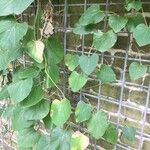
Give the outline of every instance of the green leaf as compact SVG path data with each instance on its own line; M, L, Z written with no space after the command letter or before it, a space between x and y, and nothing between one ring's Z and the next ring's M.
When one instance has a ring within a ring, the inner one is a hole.
M83 134L78 131L74 132L76 133L73 133L71 140L71 150L84 150L88 147L89 143L89 138Z
M93 40L94 47L101 52L103 52L107 51L111 48L113 47L117 40L117 35L111 30L109 31L105 33L104 33L100 31L94 35Z
M40 71L37 67L31 66L32 67L21 68L21 67L16 69L13 75L13 80L14 82L20 80L26 79L29 78L34 78L38 76L36 75L38 75Z
M127 11L131 11L129 10L134 9L137 11L138 11L142 8L142 4L140 0L126 0L126 7L125 7Z
M76 118L76 122L82 122L90 119L90 118L92 114L91 111L92 113L93 108L91 104L87 104L83 101L79 101L76 108L75 113Z
M109 25L114 31L116 33L120 31L122 30L120 29L123 29L126 25L128 21L127 17L125 17L117 15L113 15L109 17L109 22L108 20Z
M28 148L29 146L29 148L35 145L38 141L40 137L40 133L39 133L36 131L31 127L32 128L28 128L23 130L19 132L17 139L18 146L21 147Z
M42 87L38 86L33 86L33 87L29 95L27 96L29 97L27 97L20 103L21 107L30 107L36 104L42 100L44 96L44 90L43 92Z
M28 42L26 47L26 51L30 57L34 59L36 62L41 63L42 63L43 59L44 50L45 46L43 42L41 41L32 41Z
M69 86L70 86L72 91L75 92L79 91L86 83L88 79L88 77L87 76L83 74L79 74L75 71L73 71L70 76L69 79Z
M114 125L110 124L109 125L104 135L103 136L104 139L108 142L114 145L115 144L117 143L118 135L118 131L116 127Z
M132 62L129 67L129 73L131 80L136 80L144 76L145 74L146 76L147 69L148 71L147 66L141 64L137 62Z
M112 67L107 66L109 65L102 64L100 69L97 73L97 78L100 79L103 83L107 83L114 82L116 80L116 76L114 72L111 68Z
M67 54L65 57L65 63L69 70L72 71L79 65L79 56L77 55Z
M142 24L144 24L145 23L144 18L141 14L137 14L139 15L133 16L128 17L128 20L127 27L130 32L133 32L137 25Z
M145 26L147 25L141 24L137 26L133 32L133 36L138 44L139 46L143 46L148 45L150 44L150 27Z
M62 130L62 129L57 128L52 132L51 136L45 135L41 137L37 145L37 150L70 150L71 134L71 132Z
M61 100L61 101L56 99L52 102L50 115L52 119L52 121L56 126L60 126L64 124L69 118L71 114L71 108L70 101L66 99Z
M53 150L56 150L54 149L55 145L52 145L51 138L49 135L44 135L42 136L41 137L38 142L36 148L38 150L42 150L40 149L45 150L49 150L53 148ZM54 141L53 141L54 143L56 142Z
M34 36L34 30L31 25L31 27L30 27L29 25L28 30L26 34L23 38L23 42L22 40L23 45L25 45L29 42L34 40L35 39Z
M52 81L52 80L56 83L59 81L60 77L60 72L59 68L56 64L52 64L52 63L47 67L47 71L48 75L46 75L46 87L49 88L50 88L55 85L54 84Z
M0 50L6 51L7 50L11 50L11 53L13 53L13 50L18 46L19 42L27 32L28 28L28 27L27 23L20 23L16 22L16 20L12 17L6 17L8 18L0 19ZM1 4L0 6L1 7ZM0 10L1 12L1 9Z
M95 24L103 20L103 19L105 15L100 9L99 5L91 5L82 15L79 20L79 24L83 26L85 26L91 24Z
M33 150L33 148L31 147L26 148L24 147L20 147L17 149L22 150Z
M107 129L109 124L108 123L107 118L107 114L101 111L98 111L97 113L93 115L88 124L88 129L91 134L94 138L98 140L99 139L103 136Z
M25 119L24 114L24 109L22 109L22 108L18 106L19 107L15 107L15 109L13 111L12 122L12 126L13 130L24 130L22 129L27 128L33 125L34 123L34 121L27 121L29 120Z
M18 0L20 1L16 0L5 0L3 1L4 0L0 1L0 16L6 16L11 14L15 14L18 15L22 13L34 0L28 0L22 1Z
M95 24L91 24L84 26L81 25L77 23L73 29L73 33L81 35L92 34L92 33L97 31L96 26Z
M8 87L8 92L10 96L11 100L17 103L22 101L28 96L31 91L33 83L33 80L30 78L27 79L18 81L19 82L11 83Z
M52 37L50 37L47 42L46 45L45 49L45 53L48 65L52 64L50 63L55 64L57 64L63 59L64 55L64 50L62 46L60 40L59 42L58 38Z
M136 130L134 127L124 127L122 130L123 136L127 139L131 141L135 140Z
M7 88L9 86L6 85L1 89L0 94L0 100L5 100L3 99L9 98L9 96Z
M52 120L49 114L44 118L43 119L43 123L44 121L45 128L50 129L54 129L56 127L52 122Z
M9 50L1 50L0 48L0 71L3 70L5 70L8 66L8 64L12 61L13 61L21 56L22 52L21 53L20 47L16 47L16 48ZM13 49L13 54L12 52Z
M90 75L95 69L97 65L99 60L99 56L96 54L91 54L93 55L89 56L84 55L80 56L79 61L80 66L82 70L85 74Z
M42 119L48 115L50 107L49 103L45 100L44 99L42 100L38 103L35 105L24 109L24 115L26 120L38 120Z

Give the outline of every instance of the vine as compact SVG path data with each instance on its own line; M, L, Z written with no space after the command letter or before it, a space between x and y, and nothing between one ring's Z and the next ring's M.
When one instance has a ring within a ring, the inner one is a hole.
M0 1L0 70L3 77L2 86L0 93L0 100L10 100L10 104L5 109L2 117L11 118L13 131L17 131L17 149L58 150L83 150L92 144L89 142L88 133L97 140L103 139L115 146L119 136L119 129L111 123L109 119L108 114L101 109L96 111L95 107L85 101L79 101L75 109L71 105L71 100L68 96L64 94L60 86L63 80L60 75L62 63L64 63L70 73L68 79L69 89L73 92L78 92L83 89L89 79L93 74L103 84L109 84L116 81L117 79L115 72L109 64L99 63L99 53L102 52L110 51L117 41L117 34L124 29L130 32L137 43L140 47L150 44L150 29L143 14L142 3L138 0L126 0L125 5L126 12L134 11L134 16L127 13L121 16L113 12L107 12L108 25L109 27L107 31L103 31L98 28L98 24L104 20L105 16L105 11L101 10L100 5L92 5L83 13L73 29L74 34L83 35L87 35L89 34L93 36L93 43L87 55L83 54L81 55L69 53L64 56L64 51L60 41L54 34L53 19L53 7L50 1L48 2L48 6L41 15L42 10L39 5L39 0L38 0L37 11L33 27L25 22L18 22L16 16L22 14L24 10L26 10L34 0L28 0L22 1L12 0L10 3L9 0ZM132 62L129 67L129 71L130 79L133 81L148 75L148 67L142 63ZM134 140L135 138L136 130L132 127L126 126L121 131L122 135L129 140ZM76 130L67 124L74 118L75 123L82 123L82 127L86 129ZM23 55L25 59L25 65L22 59Z

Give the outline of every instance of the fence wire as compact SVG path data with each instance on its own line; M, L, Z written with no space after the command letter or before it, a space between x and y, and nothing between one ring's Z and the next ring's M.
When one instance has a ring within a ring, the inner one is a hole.
M136 134L136 140L132 142L126 140L122 138L121 133L120 134L117 144L113 147L102 139L103 140L94 140L89 134L91 145L89 149L96 150L100 150L104 149L109 150L149 150L150 144L150 102L149 104L150 96L150 80L149 76L135 82L131 82L129 78L128 68L130 63L134 61L144 63L142 64L150 65L150 53L148 52L150 48L149 46L142 48L137 48L133 39L132 34L123 29L118 35L118 39L117 43L114 48L107 52L103 53L97 52L100 58L101 62L111 65L117 74L117 78L116 82L109 85L104 85L91 74L90 79L87 85L83 90L78 93L80 100L86 99L98 109L96 110L102 109L108 113L110 122L116 126L120 130L125 125L129 125L133 126L137 129ZM108 22L107 18L108 14L108 11L114 11L121 14L125 12L122 11L123 4L122 0L111 0L100 0L102 1L94 0L53 0L55 15L54 19L55 23L56 33L61 37L64 48L64 54L69 53L83 54L87 54L91 47L92 40L90 36L78 36L73 34L72 30L74 25L78 20L81 14L92 4L99 4L104 11L105 9L105 18L103 23L99 25L100 29L104 31L108 31ZM12 136L13 133L9 120L5 121L1 119L0 122L0 148L3 150L10 150L15 149L13 143L16 140ZM36 9L36 3L33 3L29 9L20 16L21 20L29 22L31 24L33 23L33 19L35 15ZM143 0L142 2L147 21L150 21L150 1ZM63 74L64 82L62 86L63 90L66 94L71 92L70 91L66 83L67 75L66 70L67 69L63 68ZM2 102L0 105L1 106L0 110L2 111L7 104ZM73 124L73 126L82 130L82 125L78 124L78 125ZM141 98L140 95L145 95ZM93 51L96 50L92 47ZM6 130L6 133L2 133Z

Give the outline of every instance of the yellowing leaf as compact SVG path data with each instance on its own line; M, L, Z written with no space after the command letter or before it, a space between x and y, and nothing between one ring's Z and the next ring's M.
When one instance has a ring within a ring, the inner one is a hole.
M41 63L42 63L43 59L44 49L45 46L43 42L41 41L31 41L27 43L27 51L26 51L30 57L32 57L36 62Z
M71 140L71 150L86 150L87 146L88 148L89 142L89 138L80 132L79 131L75 131L77 132L73 133Z

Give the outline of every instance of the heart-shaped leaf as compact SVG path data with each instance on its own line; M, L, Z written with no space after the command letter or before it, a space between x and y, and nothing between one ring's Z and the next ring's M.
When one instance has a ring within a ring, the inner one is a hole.
M129 67L129 73L131 80L136 80L144 76L145 75L146 75L147 70L147 66L141 64L137 62L132 62Z
M12 126L13 130L17 131L24 130L22 129L27 128L34 125L35 122L32 120L33 121L25 119L24 113L24 109L22 109L22 108L18 106L14 108L12 118Z
M52 102L50 116L51 114L52 121L56 126L60 126L64 124L69 118L71 114L71 108L70 101L66 99L61 100L61 101L56 99Z
M139 25L135 28L135 29L133 33L133 37L134 37L139 46L143 46L148 45L150 44L150 27L145 26L147 25L141 24Z
M11 100L17 103L22 101L28 96L31 91L33 83L33 79L29 78L28 79L17 81L19 82L11 83L8 87L8 92L10 96Z
M52 64L52 63L47 67L47 71L48 75L46 73L46 88L50 88L54 86L54 82L53 84L54 81L56 83L59 81L60 77L59 67L55 64ZM52 83L52 79L53 81Z
M72 134L71 143L71 150L84 150L88 147L89 143L89 138L80 132L78 131L76 131L76 132Z
M13 50L16 49L17 46L18 48L19 42L27 32L28 28L28 24L26 23L19 23L12 17L7 17L3 19L0 19L0 50L6 51L7 50L11 50L11 53L13 53ZM1 3L1 0L0 2ZM6 5L7 7L7 4ZM1 8L1 5L0 6ZM0 10L1 12L1 9Z
M75 92L79 91L86 83L88 79L88 77L87 76L83 74L79 74L75 71L73 71L70 76L69 79L69 86L70 86L72 91Z
M73 31L73 33L81 35L92 34L92 33L97 31L96 26L95 24L91 24L84 26L81 25L77 23L74 28Z
M106 141L114 145L115 144L116 144L118 137L118 130L117 129L114 125L110 124L109 125L104 135L103 136Z
M84 12L79 20L79 24L83 26L85 26L91 24L95 24L103 20L103 19L105 15L100 9L99 5L93 5L91 6Z
M109 25L114 31L116 34L118 32L125 27L128 21L127 17L125 17L117 15L113 15L109 17L109 22L108 20Z
M70 150L71 134L71 132L69 131L65 131L59 128L55 128L57 129L54 129L51 135L52 136L47 135L41 136L41 137L37 145L37 150Z
M30 107L24 108L24 116L26 120L38 120L42 119L48 115L50 107L49 103L45 100L44 99L42 100L38 103L37 104Z
M90 116L91 118L93 108L91 104L86 104L85 102L81 101L79 102L78 103L75 111L76 121L77 122L82 122L90 119Z
M126 0L126 7L125 7L127 11L131 11L129 10L134 9L137 11L138 11L142 8L142 4L140 0Z
M116 80L116 76L114 72L111 68L112 67L107 66L109 65L102 64L100 69L101 70L97 72L97 77L104 83L108 83L112 82Z
M107 51L111 48L113 47L117 40L117 35L111 30L109 31L105 33L104 33L100 31L95 34L94 33L93 41L94 47L101 52L103 52Z
M14 82L25 79L29 78L33 78L37 77L38 73L39 75L40 70L37 68L33 66L31 67L20 68L16 68L16 71L15 69L13 76L13 80Z
M22 53L20 49L20 47L16 47L16 48L9 50L4 50L0 49L0 71L3 70L5 70L8 66L10 62L15 60L20 57L21 57ZM12 52L13 50L13 54Z
M40 86L34 86L31 91L27 98L26 98L19 104L23 107L30 107L36 104L40 101L41 101L44 95L44 92Z
M79 56L77 55L67 54L65 57L65 63L70 71L73 71L79 64Z
M41 63L42 63L43 59L44 49L45 46L43 42L41 41L31 41L27 43L27 47L26 48L27 50L26 51L30 57L32 57L36 62Z
M107 114L101 111L98 111L97 113L93 115L88 124L88 129L91 134L94 138L99 139L103 136L108 127L109 124L108 123L107 118Z
M130 32L133 32L137 25L138 26L140 24L144 24L144 17L140 14L139 14L135 16L129 16L128 19L127 27Z
M15 14L18 15L22 13L34 0L27 0L23 1L19 0L20 1L16 0L1 0L0 3L0 16L7 16L11 14Z
M122 130L123 134L124 137L131 141L135 140L136 130L134 127L129 127L125 126Z
M32 128L28 128L20 131L18 135L17 140L18 146L26 148L30 147L29 148L35 145L38 141L40 137L40 133L39 133L31 127Z
M63 46L62 46L60 41L59 40L57 36L57 38L55 37L49 37L46 44L45 49L45 54L48 65L53 64L57 64L63 59L64 55L64 50Z
M89 56L84 55L80 56L79 61L80 66L82 70L85 74L89 75L93 72L97 65L99 60L99 56L96 54L91 54L93 55Z

